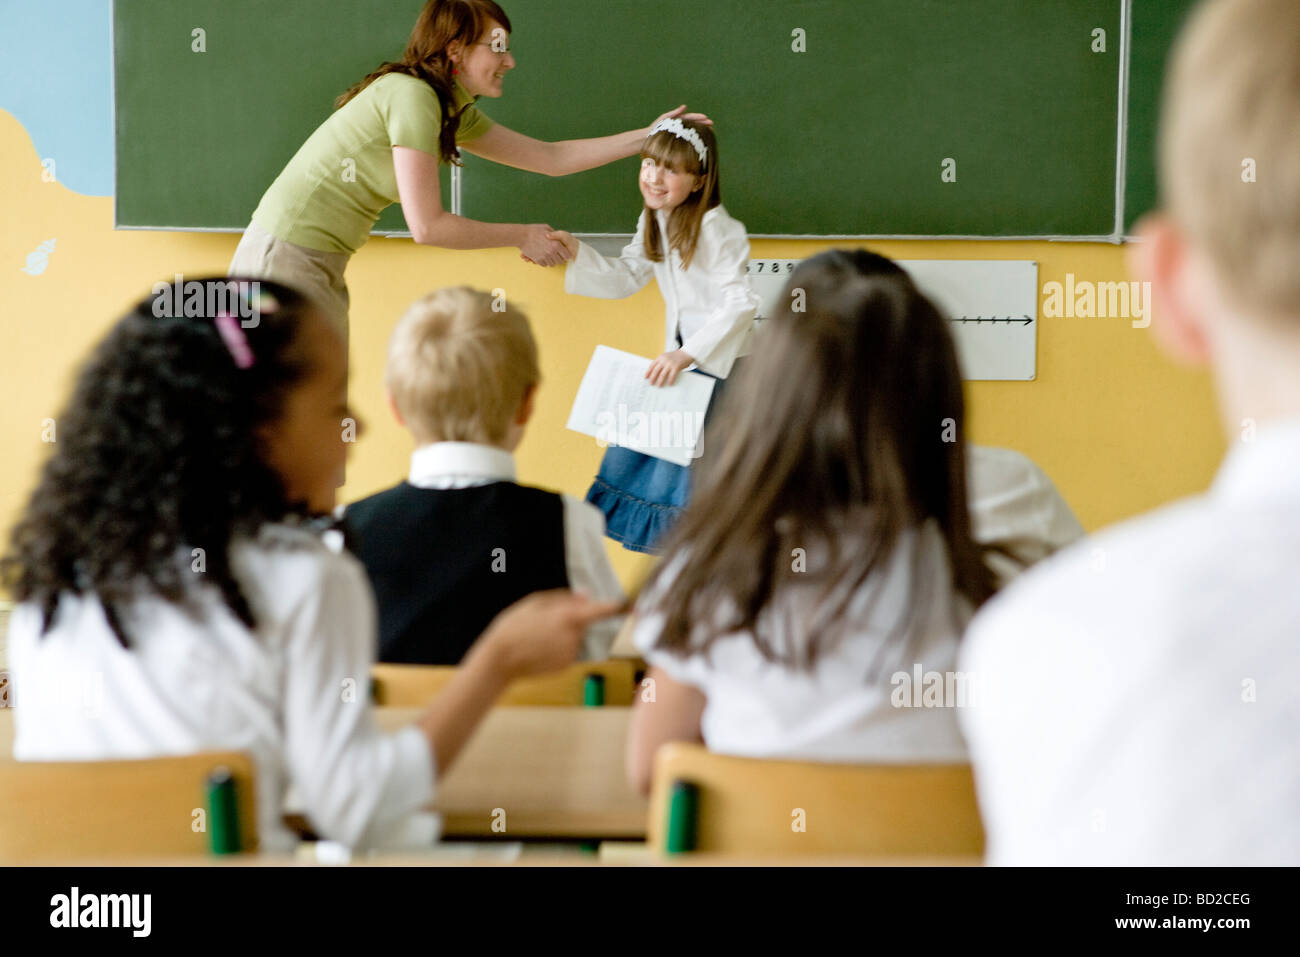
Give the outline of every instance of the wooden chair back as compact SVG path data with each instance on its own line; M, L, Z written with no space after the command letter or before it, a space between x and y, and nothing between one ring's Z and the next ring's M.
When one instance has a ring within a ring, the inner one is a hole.
M253 762L243 752L207 752L192 755L132 760L59 762L0 761L0 862L7 864L76 861L113 863L124 859L206 855L212 852L214 842L222 852L257 850Z
M519 680L508 688L498 704L506 706L529 707L577 707L586 705L631 706L635 692L638 661L626 659L581 662L553 674ZM372 693L375 704L382 707L423 707L444 688L458 670L453 666L438 666L395 664L376 664L371 668Z
M959 858L982 855L984 839L970 765L852 765L741 758L715 754L696 744L674 743L661 747L656 758L648 831L651 848L662 854L690 851L760 858L849 856L906 858L925 856Z

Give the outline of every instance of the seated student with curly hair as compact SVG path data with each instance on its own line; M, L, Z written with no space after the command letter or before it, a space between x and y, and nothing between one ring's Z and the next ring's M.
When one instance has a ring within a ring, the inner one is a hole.
M428 845L437 821L426 812L438 780L506 685L516 677L560 668L573 661L588 624L617 608L558 590L530 596L489 623L454 680L412 725L392 735L379 730L366 694L375 648L375 604L360 563L326 546L304 520L329 513L347 449L339 423L347 416L345 348L339 331L313 303L278 283L232 279L163 284L114 325L81 369L70 404L59 417L59 440L18 525L2 566L4 581L19 602L10 622L10 657L21 706L15 712L14 756L21 760L105 760L228 750L247 750L256 762L258 825L262 849L286 851L295 840L282 821L287 790L295 789L317 834L355 848Z

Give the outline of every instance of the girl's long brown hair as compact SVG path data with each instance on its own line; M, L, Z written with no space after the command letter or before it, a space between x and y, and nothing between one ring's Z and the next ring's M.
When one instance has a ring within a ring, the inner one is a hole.
M704 653L717 637L735 631L750 632L763 658L797 668L807 667L852 623L845 619L851 601L869 575L887 564L902 536L935 521L946 545L952 581L913 581L906 623L941 590L960 592L976 608L994 591L994 579L972 537L967 500L962 381L947 321L895 263L864 250L831 250L805 261L789 279L780 308L758 333L755 352L734 378L707 432L691 502L666 542L664 556L645 589L647 610L665 616L657 647L677 653ZM758 619L783 587L821 583L803 648L778 649ZM826 547L829 558L819 569L799 570L791 557L812 545Z
M399 73L421 79L435 89L442 107L443 121L440 133L440 159L447 164L460 165L460 154L455 141L466 108L455 109L453 65L447 53L447 46L458 41L465 46L473 45L486 33L489 22L495 20L509 33L512 29L508 16L494 0L428 0L416 21L401 61L386 62L338 97L334 104L337 111L379 77L392 73Z
M660 131L647 138L640 153L642 159L651 158L676 170L702 177L702 183L699 189L691 194L670 214L668 249L678 249L684 268L688 268L695 252L704 214L721 203L718 156L716 137L711 127L689 120L683 120L683 125L699 134L706 148L706 162L702 165L693 146L670 131ZM664 251L657 217L647 207L644 246L647 257L656 263L664 259Z

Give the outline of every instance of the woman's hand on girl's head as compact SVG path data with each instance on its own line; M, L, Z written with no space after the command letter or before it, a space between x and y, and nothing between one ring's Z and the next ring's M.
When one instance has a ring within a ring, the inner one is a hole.
M495 669L508 680L557 670L575 662L588 626L594 622L626 611L626 601L597 601L571 591L559 589L533 593L505 609L492 622L477 643L494 664Z
M678 349L664 353L652 362L645 376L654 386L662 386L674 384L679 374L694 362L694 358L682 350Z
M646 135L648 136L650 130L659 123L667 119L676 118L693 121L706 125L712 126L713 122L706 114L698 113L684 113L686 106L684 104L676 108L659 116L650 126L646 128Z
M524 226L524 240L519 246L521 257L525 260L544 267L560 265L572 258L564 244L556 239L550 238L555 231L548 225L542 224Z

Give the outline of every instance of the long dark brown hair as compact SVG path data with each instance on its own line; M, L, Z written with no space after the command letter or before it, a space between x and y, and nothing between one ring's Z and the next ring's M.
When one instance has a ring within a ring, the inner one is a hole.
M864 250L831 250L805 261L788 281L779 310L757 334L756 350L732 381L707 432L691 502L665 544L665 553L645 589L647 607L665 617L657 647L677 653L703 653L717 637L735 631L750 631L763 657L796 668L808 667L852 623L845 619L851 601L867 577L889 561L902 536L934 521L946 545L952 581L913 581L905 627L927 600L921 589L956 591L977 608L994 591L994 579L972 537L967 497L962 380L947 321L895 263ZM759 616L783 587L814 582L822 583L803 648L779 649L759 625ZM818 569L801 569L791 558L812 544L824 545L829 559Z
M702 165L693 146L670 131L662 130L647 138L640 153L642 159L650 158L674 170L701 177L702 182L699 189L689 195L670 215L668 229L668 249L678 249L684 268L688 268L695 252L704 214L721 204L718 154L716 137L711 127L694 121L682 120L683 126L698 133L706 149L706 161ZM647 257L654 262L663 261L664 255L660 229L656 215L647 207L644 246Z
M477 42L487 31L489 22L494 20L509 33L513 28L503 9L493 0L428 0L416 22L401 60L386 62L338 97L335 103L336 110L342 107L379 77L392 73L401 73L424 81L434 89L442 106L443 121L440 133L440 159L450 165L460 165L460 153L455 141L465 108L455 108L453 66L446 49L456 41L467 47Z

